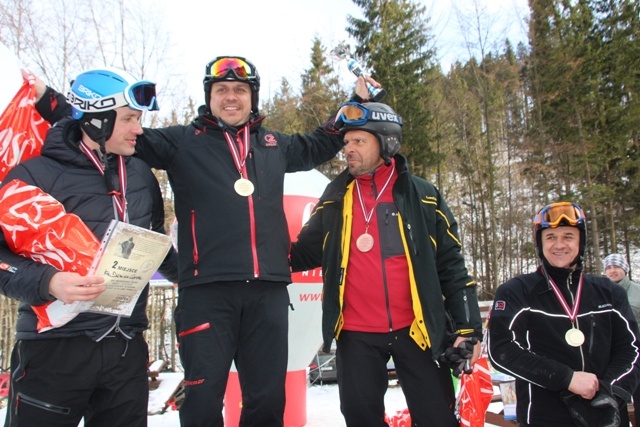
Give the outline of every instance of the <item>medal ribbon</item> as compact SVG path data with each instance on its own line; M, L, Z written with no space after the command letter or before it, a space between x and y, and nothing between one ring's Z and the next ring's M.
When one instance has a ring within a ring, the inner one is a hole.
M362 197L358 179L356 179L356 187L361 207L365 220L366 227L364 232L367 233L368 228L370 220L379 200L383 194L391 180L394 173L394 169L395 168L391 167L391 172L386 182L376 198L373 206L369 213L366 212L366 208ZM371 178L375 180L375 177Z
M108 193L112 195L114 207L115 215L117 218L119 213L121 220L128 223L128 215L126 199L126 195L127 177L125 163L123 156L118 155L118 172L120 188L119 192L114 190ZM82 140L80 143L80 147L83 152L91 161L102 175L105 176L104 166L94 151L91 150Z
M234 163L241 177L246 177L246 168L245 170L246 160L249 152L250 144L250 129L248 123L238 132L238 136L242 137L239 148L237 147L231 134L227 131L223 131L226 140L232 155Z
M581 272L577 290L576 295L576 299L574 305L572 309L570 309L568 304L561 293L558 287L552 279L548 277L549 282L557 298L566 314L568 315L571 322L573 323L577 317L578 312L581 299L582 288L583 284L583 276Z

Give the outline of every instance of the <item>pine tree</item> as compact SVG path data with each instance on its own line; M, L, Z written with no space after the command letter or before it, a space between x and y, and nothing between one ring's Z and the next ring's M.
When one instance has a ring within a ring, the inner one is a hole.
M354 56L366 67L374 70L373 76L388 92L387 98L381 101L393 107L403 118L403 144L402 151L408 158L415 174L426 176L428 166L434 164L435 159L432 146L433 133L432 120L429 108L430 86L437 76L437 68L434 63L435 50L429 46L431 39L426 24L429 20L425 15L425 7L408 0L352 0L363 10L364 19L348 16L349 26L346 31L357 40Z

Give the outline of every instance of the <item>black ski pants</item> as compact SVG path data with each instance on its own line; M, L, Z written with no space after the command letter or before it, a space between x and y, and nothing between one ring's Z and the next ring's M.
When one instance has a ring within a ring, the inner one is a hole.
M242 394L242 406L239 426L282 427L285 404L285 387L288 353L288 319L289 297L286 282L249 281L242 282L221 282L187 287L180 290L175 316L178 336L179 352L184 370L185 398L180 408L181 427L223 427L223 402L230 369L233 361L237 370Z
M385 414L384 397L389 383L387 363L392 355L399 382L405 396L412 421L413 426L444 427L459 427L454 414L455 397L450 368L440 367L433 361L431 349L423 351L409 335L409 327L397 331L386 333L367 333L342 330L336 344L336 359L341 411L345 419L347 427L388 427L383 418Z
M76 427L84 416L84 427L146 427L149 389L147 373L148 347L142 335L138 335L129 341L118 333L96 342L85 336L36 340L19 340L12 351L11 368L11 385L5 427Z

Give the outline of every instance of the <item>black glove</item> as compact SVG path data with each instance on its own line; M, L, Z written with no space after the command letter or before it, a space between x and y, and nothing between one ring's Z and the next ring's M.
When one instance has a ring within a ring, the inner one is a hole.
M589 427L593 425L600 427L619 427L621 422L618 402L611 393L611 389L609 385L600 381L600 385L599 390L596 395L592 400L587 400L567 390L560 393L561 399L567 408L574 423L579 427ZM596 424L593 424L586 420L590 420Z
M439 358L439 362L444 364L452 369L452 376L459 377L463 372L469 374L473 372L469 362L473 354L473 349L478 340L475 336L469 339L461 342L458 347L453 347L454 342L450 342L450 346L445 351Z
M591 427L586 418L590 412L591 412L587 402L582 397L567 390L561 392L560 396L576 426L581 427Z
M598 419L598 427L619 427L621 420L618 403L612 394L610 385L600 381L600 385L599 390L594 398L590 402L591 407L599 410L597 415Z

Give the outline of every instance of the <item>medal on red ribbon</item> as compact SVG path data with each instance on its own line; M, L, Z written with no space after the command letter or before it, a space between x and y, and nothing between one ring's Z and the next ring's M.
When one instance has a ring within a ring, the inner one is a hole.
M584 333L576 326L576 321L580 303L583 284L583 276L581 273L576 294L575 301L572 308L570 308L554 281L549 277L548 279L551 287L556 297L560 303L563 309L568 316L572 326L565 334L565 340L571 347L580 347L585 341Z
M368 252L373 248L375 241L372 235L368 233L369 224L374 211L381 197L389 184L394 173L394 168L391 166L391 172L388 178L380 192L375 199L374 205L371 210L367 212L361 193L358 179L356 179L356 187L361 207L365 220L365 232L358 237L356 241L356 247L362 252Z
M223 132L231 153L236 168L240 174L240 178L234 182L234 189L239 196L247 197L253 194L255 188L253 183L247 178L246 167L246 160L249 152L250 142L250 130L248 125L246 125L242 130L238 132L238 135L242 134L242 140L239 145L241 147L237 147L230 133L226 131Z

